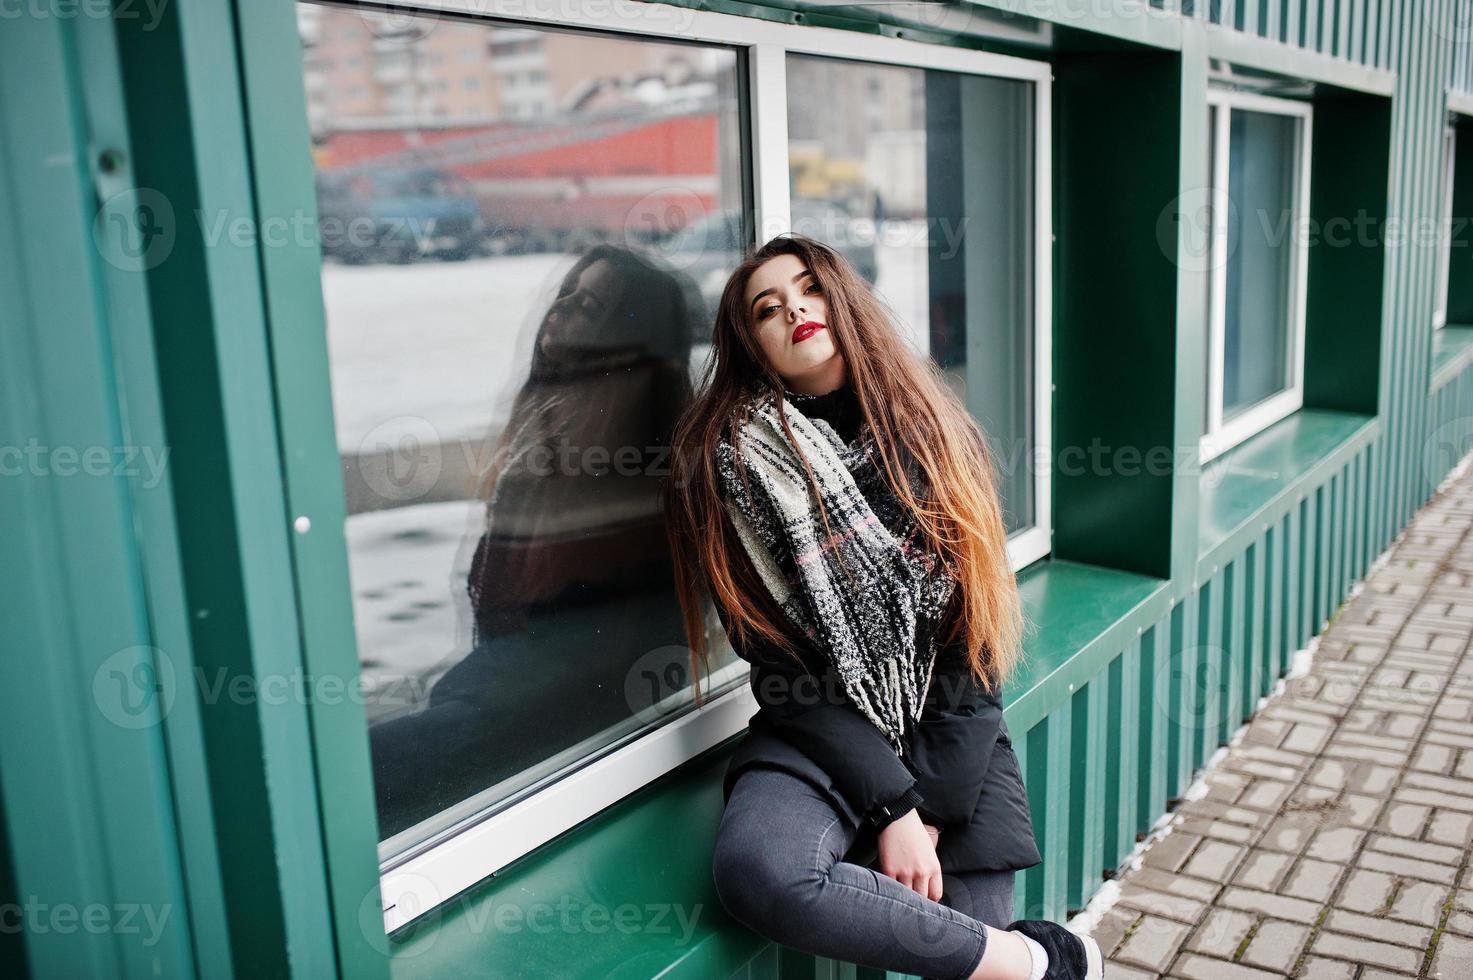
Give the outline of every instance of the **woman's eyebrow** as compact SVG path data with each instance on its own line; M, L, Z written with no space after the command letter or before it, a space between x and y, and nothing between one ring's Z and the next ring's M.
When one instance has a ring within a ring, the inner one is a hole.
M749 307L755 305L757 301L767 294L774 292L774 288L770 287L761 291L753 297ZM809 269L805 268L792 278L792 282L796 284L801 279L805 276L812 275Z

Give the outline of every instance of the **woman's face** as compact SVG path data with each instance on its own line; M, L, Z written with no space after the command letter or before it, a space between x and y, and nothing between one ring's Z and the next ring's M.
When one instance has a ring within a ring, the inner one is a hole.
M767 360L792 391L803 393L822 394L834 389L844 382L844 361L827 327L828 311L824 293L802 259L796 255L782 254L765 262L749 276L745 292L747 322Z
M540 345L546 355L570 349L615 345L626 338L613 336L605 328L609 312L620 297L621 286L613 264L600 258L582 269L574 282L567 282L545 316Z

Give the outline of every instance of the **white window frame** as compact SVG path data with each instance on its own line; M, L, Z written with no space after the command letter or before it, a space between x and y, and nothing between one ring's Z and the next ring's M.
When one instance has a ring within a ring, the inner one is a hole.
M1441 209L1441 223L1439 229L1439 248L1433 320L1434 329L1439 329L1447 325L1448 293L1450 282L1451 237L1453 216L1455 178L1456 126L1450 122L1445 128Z
M1050 466L1037 463L1051 458L1051 325L1052 321L1051 70L1047 62L828 28L787 24L650 2L617 4L599 17L577 11L575 5L528 6L521 0L424 0L413 7L551 27L572 27L644 38L707 42L735 49L747 59L756 228L760 242L790 228L791 213L788 160L786 56L789 52L1029 81L1034 84L1034 420L1035 524L1008 539L1009 556L1016 570L1050 552ZM743 682L662 725L640 732L588 759L572 773L473 816L427 843L381 863L380 885L386 931L393 932L694 757L742 731L757 708L748 684ZM746 663L737 661L718 673L706 690L715 691L746 676ZM673 706L685 697L683 691L667 700ZM647 713L658 718L661 705Z
M1298 121L1294 148L1297 174L1293 195L1291 231L1295 245L1292 256L1288 354L1289 387L1249 407L1224 425L1223 418L1223 382L1225 363L1225 332L1228 228L1224 222L1213 220L1210 247L1211 285L1208 324L1208 417L1200 445L1200 460L1205 463L1302 407L1307 286L1308 244L1307 222L1312 138L1312 107L1309 103L1232 90L1209 88L1206 102L1216 110L1213 158L1210 162L1213 215L1227 215L1229 208L1228 172L1230 157L1231 112L1235 109L1295 117Z

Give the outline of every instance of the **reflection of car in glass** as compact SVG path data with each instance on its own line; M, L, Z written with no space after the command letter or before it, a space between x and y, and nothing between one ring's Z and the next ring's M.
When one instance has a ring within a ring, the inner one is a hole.
M469 185L461 178L430 167L365 170L345 175L319 172L317 181L320 237L324 256L354 263L389 261L403 263L429 256L451 259L463 259L479 251L485 231L479 205Z
M660 250L672 264L696 281L709 308L714 309L727 278L745 250L745 241L741 232L741 213L735 209L711 212L689 223L674 235ZM815 238L835 248L868 282L875 282L876 268L874 233L856 223L852 215L839 206L825 202L794 200L791 206L791 227L794 232Z

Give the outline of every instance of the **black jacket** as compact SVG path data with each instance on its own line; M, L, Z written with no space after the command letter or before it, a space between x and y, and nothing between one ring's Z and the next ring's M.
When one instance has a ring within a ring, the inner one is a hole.
M958 649L943 649L939 655L919 725L907 734L905 758L898 756L877 727L844 695L841 684L814 649L802 648L803 664L776 647L755 640L735 649L752 667L750 682L759 707L728 765L723 788L727 800L739 773L758 764L790 771L828 793L851 820L862 827L879 806L899 800L913 789L923 799L917 808L923 819L941 829L937 853L943 872L1025 869L1040 863L1025 789L998 698L973 680Z

